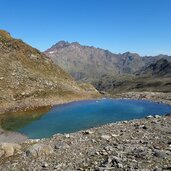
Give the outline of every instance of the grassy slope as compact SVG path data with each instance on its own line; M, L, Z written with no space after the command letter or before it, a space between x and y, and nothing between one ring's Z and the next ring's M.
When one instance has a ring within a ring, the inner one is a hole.
M96 96L98 93L94 91L88 93L75 82L72 77L55 64L46 56L36 49L26 44L22 41L17 39L13 39L6 31L0 30L0 106L1 104L0 111L9 108L22 107L24 108L30 105L33 106L40 105L46 105L46 103L55 103L67 101L73 99L86 98L90 98L94 95Z

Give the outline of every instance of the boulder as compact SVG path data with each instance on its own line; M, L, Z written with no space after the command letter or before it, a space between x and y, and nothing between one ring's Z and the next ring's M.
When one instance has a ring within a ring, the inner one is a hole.
M21 151L21 146L19 144L13 143L1 143L0 146L0 157L4 157L2 156L7 157L12 156Z
M53 150L51 146L50 145L42 144L35 144L29 148L26 152L27 157L28 156L31 156L36 157L44 155L49 155L53 153Z

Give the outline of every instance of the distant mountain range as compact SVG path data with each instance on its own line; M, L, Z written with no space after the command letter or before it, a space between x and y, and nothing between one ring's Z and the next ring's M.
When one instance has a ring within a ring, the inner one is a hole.
M98 93L92 88L94 87L87 85L80 85L67 73L57 65L53 63L53 61L38 50L28 45L21 40L12 38L10 34L4 30L0 30L0 113L1 113L7 110L12 110L18 108L36 107L44 105L46 106L55 103L60 103L74 99L89 98Z
M50 58L57 64L72 75L76 80L93 83L98 90L103 91L113 92L122 91L130 91L134 90L141 91L145 90L156 91L171 91L170 83L169 79L171 71L170 68L171 56L166 55L150 56L141 56L136 53L127 52L122 54L115 54L107 50L102 49L91 46L83 46L76 42L71 43L64 41L60 41L44 52ZM164 80L162 84L162 80Z
M76 80L80 80L89 81L91 82L100 78L104 75L114 76L118 75L129 74L133 74L138 71L145 67L149 66L150 64L154 63L160 59L166 59L171 62L171 56L163 55L154 56L154 57L150 56L146 56L142 57L139 55L135 53L128 52L121 54L115 54L107 50L102 49L93 47L91 46L83 46L76 42L70 43L64 41L60 41L44 52L49 57L57 64L70 73Z
M98 90L101 91L109 92L111 94L116 94L121 92L138 91L142 91L167 92L171 92L171 62L169 62L165 59L161 59L154 63L153 63L146 67L144 67L135 74L129 75L125 75L118 77L111 76L107 75L102 76L98 81L93 82L93 83Z

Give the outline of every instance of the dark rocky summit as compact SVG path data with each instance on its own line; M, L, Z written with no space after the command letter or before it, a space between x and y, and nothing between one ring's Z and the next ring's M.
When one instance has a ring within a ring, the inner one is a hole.
M141 69L138 73L138 75L143 75L157 77L170 77L171 75L171 62L167 62L169 61L165 59L161 59L155 62L156 63L150 64L150 65L146 67Z

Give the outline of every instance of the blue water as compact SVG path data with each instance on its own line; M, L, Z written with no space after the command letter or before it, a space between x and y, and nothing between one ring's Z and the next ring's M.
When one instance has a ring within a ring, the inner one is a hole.
M50 111L46 113L41 117L39 119L32 122L17 131L25 134L30 138L40 138L49 137L57 133L69 133L90 128L99 126L104 124L118 121L129 120L133 119L142 118L148 115L160 114L161 115L171 112L171 106L163 104L160 104L148 101L140 100L116 99L102 99L98 100L93 100L74 102L67 104L54 106Z

